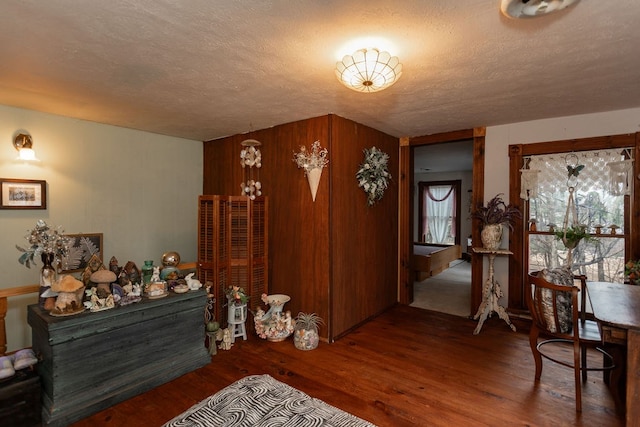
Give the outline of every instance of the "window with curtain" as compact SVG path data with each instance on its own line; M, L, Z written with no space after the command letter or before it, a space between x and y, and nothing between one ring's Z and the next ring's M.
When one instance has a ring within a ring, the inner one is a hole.
M526 188L530 179L529 173L523 173L522 179L523 199L529 194L528 212L529 230L525 233L528 245L528 270L532 271L563 265L568 257L567 248L554 232L563 230L572 225L583 226L592 237L581 241L572 253L572 266L575 274L584 274L591 280L622 282L624 277L625 250L628 237L626 227L629 223L629 178L626 174L632 161L630 149L608 149L568 153L532 156L526 159L528 171L535 171L536 178L534 186L528 193Z
M460 191L461 183L458 179L457 181L441 181L419 182L419 213L420 219L419 224L420 236L420 241L427 243L452 245L459 243L460 240L457 232L460 228Z

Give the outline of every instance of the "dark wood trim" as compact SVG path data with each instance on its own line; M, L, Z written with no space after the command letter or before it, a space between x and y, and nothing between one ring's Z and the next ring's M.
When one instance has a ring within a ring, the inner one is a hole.
M509 234L509 248L513 255L509 257L509 281L508 304L508 308L525 309L526 305L524 298L524 290L523 286L511 286L512 283L522 283L523 260L528 256L528 249L524 244L524 233L517 230L524 230L523 224L528 212L528 205L524 200L520 198L520 170L523 166L522 145L509 145L509 203L518 208L521 213L523 218L515 219L513 223L513 230Z
M630 147L636 145L636 134L621 134L617 135L594 137L578 139L573 139L525 144L521 144L521 155L524 156L570 152L588 151L601 149Z
M399 267L399 279L398 300L404 304L411 304L413 301L413 281L410 246L411 246L411 224L413 224L413 193L411 190L413 187L413 173L409 173L413 161L412 156L413 152L409 145L409 138L400 138L399 159L400 168L399 193Z
M467 129L465 130L461 130L428 135L421 136L415 137L411 137L409 140L411 146L415 146L426 145L435 143L452 142L460 141L465 140L469 140L475 137L474 129Z
M631 218L630 230L636 231L634 232L629 239L630 245L629 249L630 259L640 259L640 132L635 133L635 144L633 181L635 190L633 193L633 206Z
M485 142L486 128L475 128L473 134L474 147L473 162L472 204L472 210L483 205L484 201L485 152ZM474 254L471 259L472 281L471 292L470 313L473 315L481 304L482 298L483 276L484 272L483 256L480 254ZM480 236L481 232L481 225L479 219L475 218L472 221L472 242L475 247L481 240Z

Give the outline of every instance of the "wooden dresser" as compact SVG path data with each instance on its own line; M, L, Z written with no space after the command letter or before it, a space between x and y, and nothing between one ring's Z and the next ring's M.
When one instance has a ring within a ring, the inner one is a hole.
M211 360L205 345L203 312L206 302L206 293L202 289L181 294L170 293L167 297L153 300L145 299L138 303L94 313L87 312L67 317L52 317L36 304L28 307L28 322L32 328L32 342L34 351L43 360L37 365L42 383L42 420L44 425L65 426L129 398L149 390L205 365Z

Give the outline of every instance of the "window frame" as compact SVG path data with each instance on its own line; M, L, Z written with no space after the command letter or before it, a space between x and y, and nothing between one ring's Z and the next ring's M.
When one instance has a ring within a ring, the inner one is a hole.
M640 132L636 133L577 139L509 145L509 173L510 182L509 201L523 212L523 218L515 220L513 231L510 235L509 249L514 253L509 260L509 266L508 307L511 312L527 312L524 289L528 267L528 239L526 235L528 227L526 220L528 216L528 204L520 198L521 183L520 178L520 170L524 164L524 158L532 155L565 153L605 149L612 149L628 147L634 147L633 183L634 189L631 196L625 196L625 208L629 214L625 216L624 228L628 237L625 241L625 254L628 259L640 259L640 187L638 181L640 174Z

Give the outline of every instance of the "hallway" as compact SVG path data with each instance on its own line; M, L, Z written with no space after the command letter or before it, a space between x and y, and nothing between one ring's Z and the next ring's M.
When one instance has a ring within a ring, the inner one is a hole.
M471 263L462 260L458 260L450 263L450 268L437 275L419 282L414 282L414 300L410 306L454 315L468 318L470 314L471 273Z

